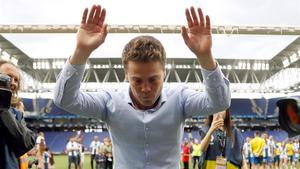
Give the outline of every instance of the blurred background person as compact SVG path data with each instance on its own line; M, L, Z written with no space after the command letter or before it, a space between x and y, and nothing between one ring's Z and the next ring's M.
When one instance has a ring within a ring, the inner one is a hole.
M48 147L46 146L44 141L43 140L42 138L41 141L39 144L36 154L36 158L38 161L38 163L37 168L40 169L54 169L54 161L53 157L54 158Z
M91 162L90 160L91 165L91 169L94 169L94 162L95 164L97 154L99 154L99 148L101 144L101 142L99 140L98 136L94 136L93 140L90 145L91 155Z
M200 154L201 154L199 141L198 139L194 139L194 143L192 145L192 153L193 165L193 169L195 169L195 168L199 162Z
M261 136L262 138L263 140L264 138L265 144L263 150L263 165L262 163L263 169L266 169L268 165L269 168L272 168L271 161L272 153L271 149L272 149L271 141L268 138L268 136L266 132L263 132Z
M285 148L287 156L287 164L293 168L294 168L294 150L293 143L291 139L290 138L285 146Z
M280 156L282 149L281 144L282 143L278 142L275 144L274 151L274 168L279 169L280 167Z
M101 144L98 148L98 154L96 156L96 169L105 169L106 163L106 158L105 154L102 149L103 145L103 143L101 143Z
M288 164L288 160L286 148L286 143L283 141L281 145L282 149L280 156L280 162L281 160L280 164L282 164L279 166L283 166L281 168L285 169L285 168L289 167L286 165Z
M36 140L36 142L37 148L42 141L43 141L46 146L45 136L44 138L44 133L42 132L38 132Z
M188 139L184 139L183 141L182 148L182 157L183 169L189 169L189 161L190 157L189 159L190 155L190 147Z
M112 145L111 141L109 137L105 137L103 141L105 143L101 145L101 152L104 154L105 158L105 169L112 169L113 165L113 160Z
M252 167L253 160L253 156L251 148L251 144L250 143L251 139L250 137L246 137L246 142L244 144L243 149L243 153L246 161L245 161L247 165L247 168L251 169Z
M250 141L252 153L253 153L253 169L258 169L262 167L263 159L263 153L265 144L265 140L264 139L260 137L260 135L259 131L255 131L254 134L254 138Z
M0 169L15 169L20 167L17 159L33 148L35 144L35 134L31 130L27 128L24 118L23 112L19 110L12 106L0 110L0 131L1 135L0 140ZM14 105L18 97L18 91L20 90L21 78L21 72L19 68L12 63L4 60L0 60L0 70L1 82L5 82L6 86L0 86L1 90L5 87L11 91L12 96L10 105ZM1 104L5 103L0 103Z
M299 162L299 140L298 139L294 139L293 145L294 155L294 164L295 162L294 166L297 166Z
M74 164L75 168L76 169L78 169L78 163L79 165L78 160L79 160L78 157L79 150L80 148L78 144L75 139L76 138L70 138L68 143L67 144L66 148L68 156L68 169L71 169L72 162Z
M229 109L210 116L206 119L205 125L201 128L200 133L201 141L200 145L201 155L199 164L199 168L208 169L216 168L221 167L229 169L238 169L243 167L247 167L244 162L242 150L243 146L243 140L241 132L237 128L232 126Z
M78 144L79 148L78 157L79 161L78 159L78 168L80 169L84 169L84 163L85 157L84 159L85 152L84 154L85 149L83 143L83 139L82 137L78 137L76 140Z

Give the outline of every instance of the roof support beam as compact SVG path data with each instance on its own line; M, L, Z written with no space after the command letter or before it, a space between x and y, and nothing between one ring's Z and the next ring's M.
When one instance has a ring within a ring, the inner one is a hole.
M249 26L229 25L212 25L212 34L227 34L229 35L234 34L267 35L300 35L300 27L290 26L255 26L247 25ZM76 33L80 25L0 25L0 33ZM108 25L108 32L111 33L164 33L168 34L181 33L181 29L182 25Z

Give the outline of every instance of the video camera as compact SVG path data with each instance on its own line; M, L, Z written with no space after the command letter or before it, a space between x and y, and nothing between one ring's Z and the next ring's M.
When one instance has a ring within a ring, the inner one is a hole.
M300 135L300 100L296 98L287 98L277 101L277 105L279 109L279 123L282 129L286 131L288 133L289 137L293 137L299 135Z
M12 92L10 88L11 83L11 79L8 75L1 73L0 74L0 110L8 110L10 107L11 102Z

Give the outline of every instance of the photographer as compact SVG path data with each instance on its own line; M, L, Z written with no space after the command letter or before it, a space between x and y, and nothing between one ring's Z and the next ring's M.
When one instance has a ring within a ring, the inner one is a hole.
M26 126L22 112L19 111L11 106L14 99L12 98L17 98L17 94L20 87L20 76L21 78L20 70L13 64L7 61L0 60L0 131L1 135L0 140L0 169L15 169L19 168L18 158L34 147L35 143L35 134L30 130Z

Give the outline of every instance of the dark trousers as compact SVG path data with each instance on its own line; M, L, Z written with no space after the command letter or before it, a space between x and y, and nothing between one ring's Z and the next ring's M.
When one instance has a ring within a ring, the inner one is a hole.
M44 169L50 169L48 167L48 163L44 163Z
M183 162L184 168L185 169L189 169L189 162Z
M106 167L106 157L104 155L100 154L99 154L95 156L96 165L96 169L105 169Z
M106 165L106 163L104 162L97 162L96 165L96 169L105 169Z
M76 169L78 168L78 160L77 156L68 156L68 169L71 169L71 164L73 161L75 168Z
M96 161L96 155L95 154L91 154L91 162L90 160L91 165L91 169L94 169L94 161Z
M198 163L200 158L200 156L193 156L193 169L195 169L195 167Z
M106 158L105 167L105 169L113 169L113 159L112 161L113 158L110 159L112 160L109 160L109 158Z

